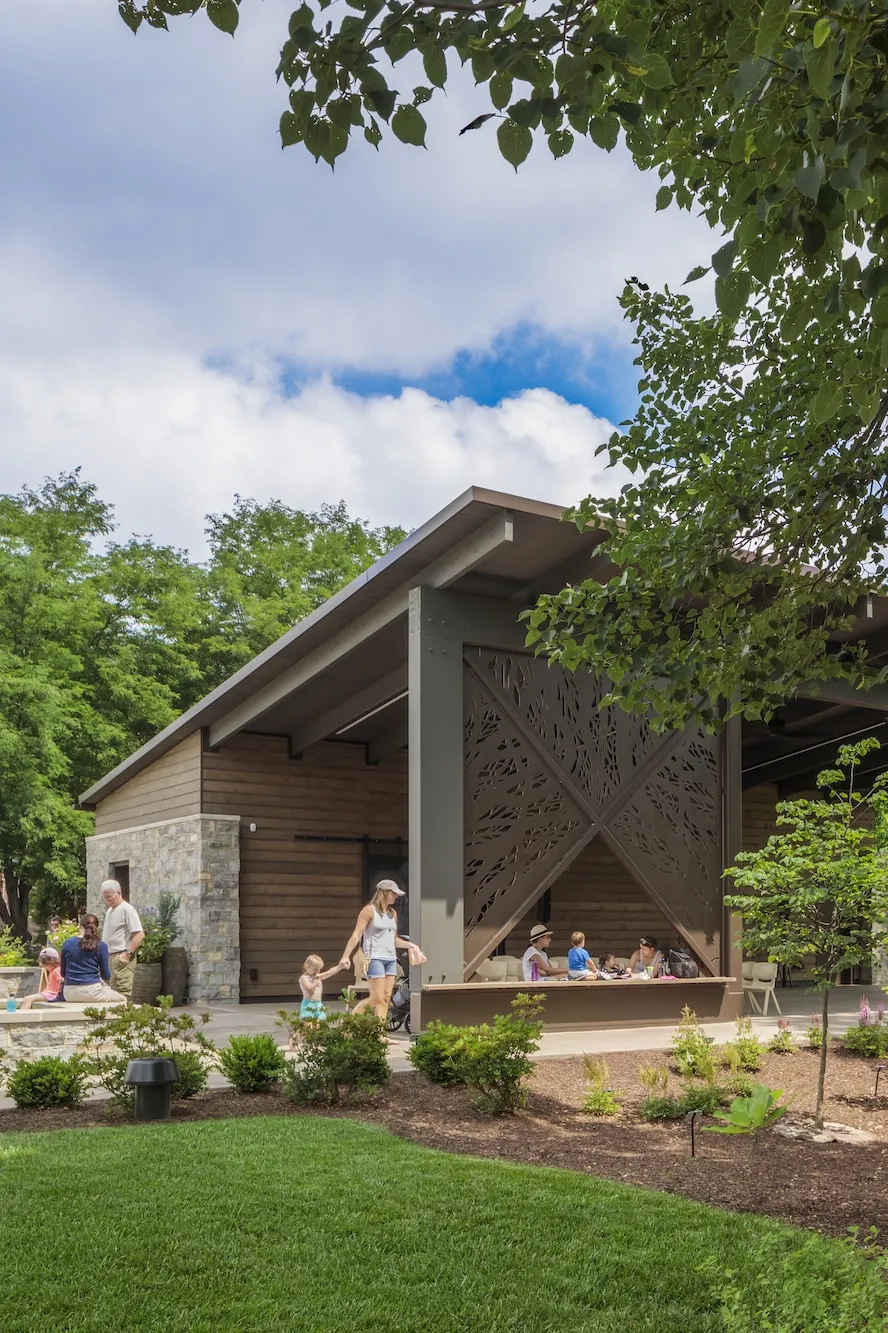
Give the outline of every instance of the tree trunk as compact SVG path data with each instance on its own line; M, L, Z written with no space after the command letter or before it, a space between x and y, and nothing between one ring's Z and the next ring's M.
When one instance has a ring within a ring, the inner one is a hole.
M822 1020L822 1039L820 1053L815 1120L816 1129L821 1129L823 1124L824 1090L829 1037L828 1028L829 984L823 993Z
M31 886L18 878L7 870L4 874L4 884L5 894L0 892L0 926L11 926L13 934L26 941L30 938L28 930L28 915Z

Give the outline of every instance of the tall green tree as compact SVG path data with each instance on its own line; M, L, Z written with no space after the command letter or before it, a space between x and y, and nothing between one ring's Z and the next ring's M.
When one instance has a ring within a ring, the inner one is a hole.
M31 905L43 916L54 910L72 911L83 898L84 836L93 830L92 816L76 807L77 795L383 553L403 536L401 529L374 529L349 517L342 503L313 514L239 498L230 513L209 516L210 558L201 564L183 552L139 537L115 542L113 509L77 471L0 498L0 863L6 894L0 896L0 921L24 935Z
M280 120L280 139L332 164L358 137L377 147L387 133L407 144L426 145L425 105L446 88L458 64L469 66L477 85L476 113L464 130L495 135L501 153L516 169L540 140L557 159L582 135L609 152L622 140L637 167L660 177L657 206L700 210L717 235L689 280L714 275L717 313L701 318L682 297L629 284L623 302L635 326L642 374L640 411L609 448L638 478L615 503L593 496L576 509L576 521L600 525L620 575L603 587L591 580L544 602L532 627L537 647L568 665L609 672L615 700L630 708L656 701L662 726L697 720L716 727L732 710L763 716L810 679L837 674L867 685L882 675L867 664L853 613L862 595L886 588L885 429L888 399L882 385L888 361L888 7L884 0L821 0L806 6L783 0L558 0L532 5L485 0L350 0L347 9L307 0L291 13L276 71L288 98ZM214 27L234 34L242 0L121 0L120 15L133 30L204 9ZM829 632L850 632L851 647L836 655Z
M406 530L396 527L372 528L366 521L350 518L344 502L324 505L316 512L292 509L276 499L264 504L237 496L230 512L208 515L206 528L210 549L206 585L213 608L213 631L205 638L201 649L204 684L218 683L325 602L329 597L405 538Z
M793 966L807 965L814 988L822 993L822 1030L815 1123L822 1128L829 1035L829 999L844 970L869 963L884 944L888 931L888 866L873 829L888 811L888 774L879 775L871 787L860 789L857 779L861 762L869 752L881 748L874 737L840 749L836 768L818 774L819 799L799 799L777 805L777 822L784 830L771 836L763 850L741 853L726 874L732 877L739 891L725 898L726 905L742 915L742 949L752 955L764 953L771 961Z

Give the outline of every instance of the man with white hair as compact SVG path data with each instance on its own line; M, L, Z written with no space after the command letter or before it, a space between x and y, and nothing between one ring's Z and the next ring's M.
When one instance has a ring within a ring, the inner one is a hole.
M145 936L139 916L132 904L124 900L119 883L110 878L102 883L101 895L107 909L102 928L102 939L110 953L111 987L129 1001L132 992L136 959L136 952Z

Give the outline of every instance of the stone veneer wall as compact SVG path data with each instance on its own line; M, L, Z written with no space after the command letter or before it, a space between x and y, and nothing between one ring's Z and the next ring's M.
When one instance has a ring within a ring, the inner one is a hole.
M240 963L239 917L240 817L201 814L87 837L87 888L89 909L101 917L104 909L100 897L101 882L110 876L113 863L129 862L129 897L136 909L156 907L160 893L169 892L181 897L180 920L183 928L178 943L186 947L189 973L188 998L191 1003L239 1002Z

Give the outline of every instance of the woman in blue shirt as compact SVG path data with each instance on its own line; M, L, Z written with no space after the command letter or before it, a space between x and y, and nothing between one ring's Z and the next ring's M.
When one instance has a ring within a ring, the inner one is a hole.
M79 919L79 932L77 937L67 939L62 945L60 967L64 982L64 1001L84 1003L121 1004L126 1003L125 997L110 987L110 959L107 945L100 939L98 918L91 914L83 914Z

